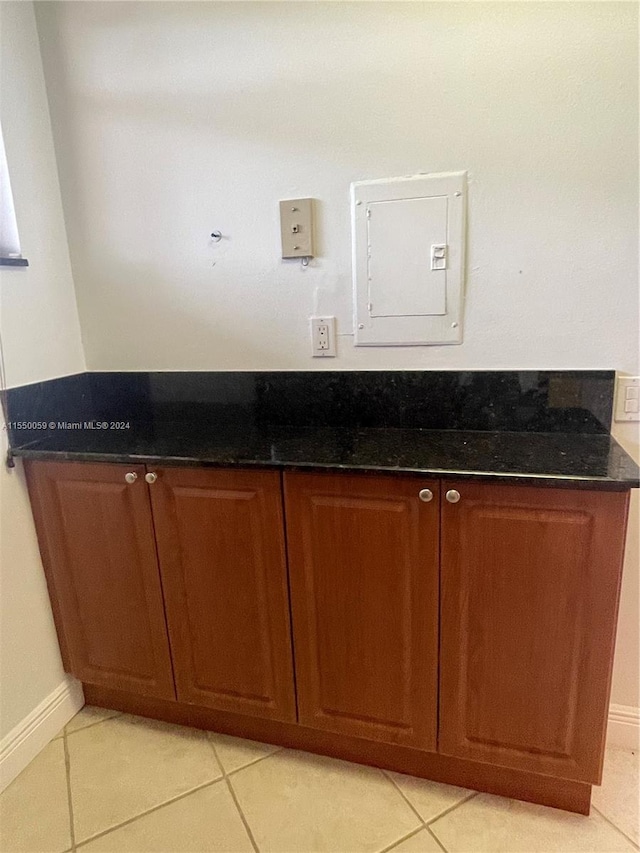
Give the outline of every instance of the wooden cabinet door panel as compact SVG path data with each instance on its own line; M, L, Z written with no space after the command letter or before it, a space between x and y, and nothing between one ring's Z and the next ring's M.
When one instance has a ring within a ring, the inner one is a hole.
M41 550L66 669L84 682L161 698L175 699L171 664L149 499L142 466L33 461L26 463L28 483ZM139 478L131 485L125 482L126 472L135 472Z
M621 572L627 502L625 494L460 482L447 485L461 492L460 503L442 502L442 533L441 680L439 750L443 753L561 777L596 783L600 780Z
M438 587L439 512L437 483L408 478L360 475L288 473L284 476L299 720L302 724L335 732L435 750L437 701ZM431 503L420 502L417 492L428 485L436 496Z
M150 488L179 700L223 710L288 721L296 720L280 476L277 472L166 468L157 471L158 479Z

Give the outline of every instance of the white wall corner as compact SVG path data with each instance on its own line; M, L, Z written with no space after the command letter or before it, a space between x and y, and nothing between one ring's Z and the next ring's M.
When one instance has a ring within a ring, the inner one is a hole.
M53 691L26 717L7 734L0 742L0 792L6 788L16 777L59 732L84 705L84 697L81 683L67 675L57 688Z
M612 746L638 750L640 746L640 708L631 706L610 704L607 733L607 746Z

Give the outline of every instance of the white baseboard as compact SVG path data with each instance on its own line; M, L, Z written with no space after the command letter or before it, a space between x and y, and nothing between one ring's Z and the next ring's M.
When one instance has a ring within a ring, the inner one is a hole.
M607 746L615 746L638 750L640 746L640 708L629 706L611 704L609 713L607 733Z
M4 790L11 782L59 732L84 705L84 697L81 683L69 676L25 718L0 741L0 791Z

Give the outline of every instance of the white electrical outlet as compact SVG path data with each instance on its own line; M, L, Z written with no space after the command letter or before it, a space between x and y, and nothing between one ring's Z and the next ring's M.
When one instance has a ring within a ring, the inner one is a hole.
M614 421L640 421L640 377L618 376L616 384L616 400L614 412Z
M312 357L336 357L336 317L312 317L310 319L312 343Z

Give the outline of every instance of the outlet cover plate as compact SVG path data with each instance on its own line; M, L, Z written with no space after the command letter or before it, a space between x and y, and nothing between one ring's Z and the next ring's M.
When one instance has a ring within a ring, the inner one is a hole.
M330 317L310 317L310 323L312 346L312 356L324 358L336 356L336 319L334 315Z

